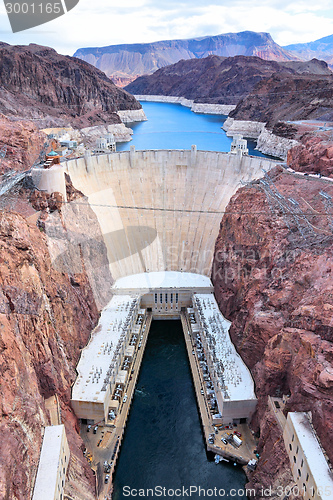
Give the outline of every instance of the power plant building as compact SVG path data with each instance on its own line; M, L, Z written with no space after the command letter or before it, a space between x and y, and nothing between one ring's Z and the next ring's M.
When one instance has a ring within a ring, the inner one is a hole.
M112 399L116 386L124 387L128 375L124 366L126 359L131 357L132 353L129 343L139 312L144 315L145 311L139 311L139 295L115 295L102 312L99 323L92 333L91 340L83 350L77 368L78 376L72 390L72 396L71 403L77 417L95 422L103 421L107 422L109 413L117 410L119 403L119 398Z
M193 299L193 308L198 326L196 333L199 346L203 353L204 357L202 362L204 370L208 372L213 383L219 412L216 416L216 421L226 424L245 423L250 420L256 408L257 402L254 390L254 383L249 370L237 352L229 336L229 330L231 323L225 319L219 309L213 294L194 294Z
M120 278L113 287L114 296L102 313L99 323L93 332L90 342L83 351L77 368L78 376L73 388L71 404L78 418L94 423L111 420L109 415L116 415L122 399L129 375L128 369L134 354L134 346L144 327L147 310L157 319L168 318L178 319L189 310L195 312L197 329L192 325L194 338L199 335L204 349L211 381L213 382L219 411L215 422L232 423L245 423L250 419L256 407L257 402L254 392L254 386L251 374L233 346L228 333L230 323L224 318L219 310L212 291L212 284L209 278L191 273L167 272L152 272Z

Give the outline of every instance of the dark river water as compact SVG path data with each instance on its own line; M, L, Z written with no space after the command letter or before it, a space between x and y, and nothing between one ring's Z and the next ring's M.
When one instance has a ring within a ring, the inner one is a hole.
M241 468L225 463L215 464L213 457L207 457L186 348L180 321L164 320L166 321L153 321L142 363L141 369L114 477L114 490L113 499L118 500L138 496L154 498L230 498L238 500L247 498L241 490L245 487L245 476Z
M194 143L199 150L210 151L219 151L226 152L230 150L230 146L232 141L221 128L227 116L215 115L209 115L193 113L190 109L179 104L160 103L148 102L141 102L142 106L148 119L147 121L128 125L134 132L132 141L125 143L117 143L117 151L129 150L131 145L134 145L137 150L154 149L190 149ZM255 142L248 141L249 154L259 156L263 156L259 151L255 151Z

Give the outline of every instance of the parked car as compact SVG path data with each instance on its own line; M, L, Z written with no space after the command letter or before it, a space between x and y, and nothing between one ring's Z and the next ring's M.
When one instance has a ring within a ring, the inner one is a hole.
M96 434L98 429L98 425L96 425L93 430L93 433Z
M87 432L89 432L91 428L91 427L90 423L88 426L87 424Z
M104 481L106 483L108 483L109 479L109 474L106 474Z
M242 435L239 431L234 431L234 434L240 438Z
M221 439L224 444L227 445L228 443L226 439L222 437Z

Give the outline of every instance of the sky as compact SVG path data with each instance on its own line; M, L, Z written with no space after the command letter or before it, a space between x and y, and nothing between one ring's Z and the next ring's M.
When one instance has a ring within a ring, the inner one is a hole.
M80 0L77 6L64 15L41 26L13 34L5 10L4 3L0 0L0 40L12 44L24 44L35 43L52 47L62 54L72 55L80 47L94 47L126 43L143 43L161 40L190 38L249 30L254 31L269 32L277 43L283 46L294 43L309 42L333 34L333 0L296 0L292 2L284 0L105 0Z

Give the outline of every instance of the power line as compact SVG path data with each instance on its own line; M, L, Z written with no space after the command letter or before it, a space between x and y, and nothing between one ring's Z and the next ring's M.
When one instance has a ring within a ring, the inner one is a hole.
M80 206L84 205L84 206L105 208L120 209L134 210L151 211L168 212L179 213L196 213L217 215L221 215L225 214L230 215L259 215L263 214L267 215L267 210L257 211L237 211L215 210L204 210L182 209L171 208L155 207L130 206L126 205L112 205L106 204L84 203L72 201L70 202L61 202L65 205L70 205L74 204ZM333 213L324 212L326 213L316 212L302 212L302 215L307 215L315 217L320 216L327 217L329 215L333 217ZM294 217L294 214L290 213L290 214L287 213L280 216L290 215L290 216Z

